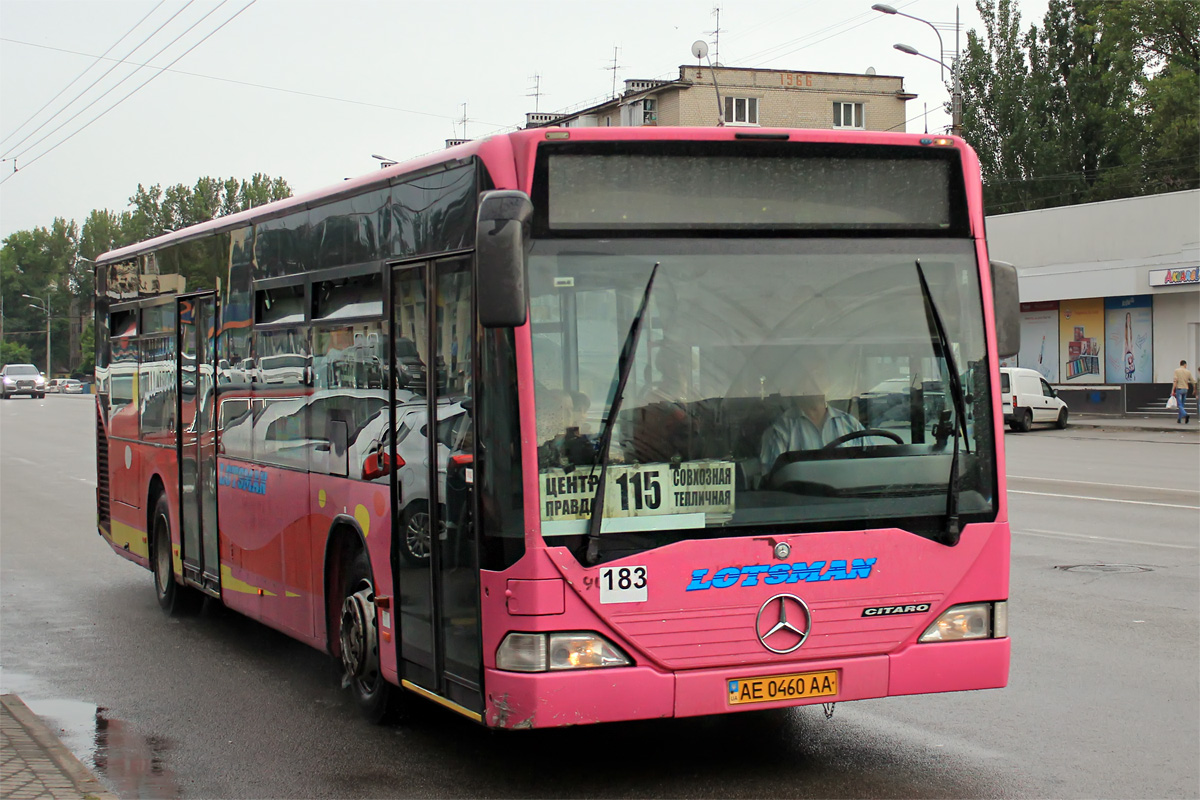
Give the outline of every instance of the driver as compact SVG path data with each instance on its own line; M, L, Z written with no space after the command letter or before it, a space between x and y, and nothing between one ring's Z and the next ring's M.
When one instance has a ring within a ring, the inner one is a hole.
M769 473L778 457L785 452L820 449L845 434L865 430L860 422L851 415L829 406L826 400L826 391L829 382L825 362L819 357L809 356L799 364L799 368L784 379L784 386L793 401L785 412L771 424L762 436L760 458L764 474ZM846 443L852 446L862 446L863 439Z

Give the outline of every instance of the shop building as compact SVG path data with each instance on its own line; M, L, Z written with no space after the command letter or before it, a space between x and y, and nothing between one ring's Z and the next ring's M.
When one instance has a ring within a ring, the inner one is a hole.
M1200 359L1200 189L987 217L990 257L1017 265L1022 309L1022 334L1020 354L1004 363L1038 370L1062 394L1074 410L1107 413L1144 413L1162 405L1179 360L1186 359L1194 372Z

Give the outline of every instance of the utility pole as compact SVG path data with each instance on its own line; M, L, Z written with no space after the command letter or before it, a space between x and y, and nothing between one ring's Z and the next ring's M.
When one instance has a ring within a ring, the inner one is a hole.
M961 79L961 52L959 46L959 35L960 27L959 8L956 4L955 44L952 103L952 134L956 136L962 136L962 102Z
M51 379L51 315L49 303L50 298L49 294L44 298L34 296L22 293L22 297L29 299L38 301L38 306L32 303L28 304L31 307L43 311L46 316L46 375L47 379Z

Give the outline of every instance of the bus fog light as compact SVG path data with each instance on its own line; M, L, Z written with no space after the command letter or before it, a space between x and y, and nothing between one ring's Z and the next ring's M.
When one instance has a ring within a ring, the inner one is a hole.
M619 666L627 666L631 663L628 657L606 639L595 633L554 633L550 635L549 656L549 666L551 670L597 668Z
M975 603L954 606L943 613L934 623L929 626L919 640L921 642L940 642L987 638L991 637L991 603Z
M503 640L496 653L496 665L499 670L521 672L538 672L547 670L547 640L545 634L520 633L509 633Z

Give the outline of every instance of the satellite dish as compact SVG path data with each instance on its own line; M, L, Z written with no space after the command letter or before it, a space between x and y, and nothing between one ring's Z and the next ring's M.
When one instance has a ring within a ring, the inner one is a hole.
M694 57L698 59L706 58L708 54L708 46L706 42L702 40L696 40L691 47L691 52Z
M871 76L876 75L876 71L873 66L869 66L866 70L865 74Z

